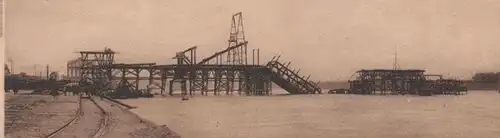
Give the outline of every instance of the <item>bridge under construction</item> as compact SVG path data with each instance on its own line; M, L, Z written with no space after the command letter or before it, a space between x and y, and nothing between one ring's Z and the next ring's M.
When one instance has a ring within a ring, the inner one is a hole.
M414 69L410 70L392 69L377 69L367 70L363 69L356 72L357 76L355 80L348 81L350 85L350 89L347 93L358 94L362 94L373 95L371 94L390 95L403 94L427 96L434 95L459 95L467 93L467 89L464 85L462 81L454 79L443 79L442 75L424 74L425 70ZM332 91L331 93L338 93ZM345 93L347 92L339 92L341 93Z
M237 93L239 95L270 95L272 90L272 83L276 84L291 94L317 94L322 93L317 82L310 81L308 77L298 75L300 70L292 70L289 66L291 62L283 62L279 61L280 56L276 56L270 61L265 64L260 64L260 53L259 49L253 49L251 63L249 63L247 52L248 41L246 41L243 29L243 21L242 12L232 15L231 30L229 38L229 46L225 49L197 62L196 46L191 47L183 51L177 52L173 58L178 63L170 65L158 65L155 63L141 63L137 64L117 63L114 60L116 52L107 48L103 51L79 51L80 57L67 63L67 80L71 80L79 83L79 85L90 89L101 94L105 94L115 97L136 97L148 92L152 89L160 89L162 94L167 92L168 85L168 95L174 95L173 85L180 84L182 95L219 95L224 94L229 95ZM150 81L145 93L140 87L138 82L142 80ZM147 72L148 76L141 76L141 72Z

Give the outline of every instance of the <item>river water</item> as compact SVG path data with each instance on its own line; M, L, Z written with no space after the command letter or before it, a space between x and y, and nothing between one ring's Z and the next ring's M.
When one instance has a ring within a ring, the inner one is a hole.
M395 138L399 137L412 138L487 138L500 136L500 94L493 91L471 91L468 95L458 96L434 96L430 97L408 96L374 96L352 95L298 95L276 96L196 96L187 101L183 101L178 97L158 97L150 99L140 99L122 100L128 104L139 107L133 111L142 117L159 124L165 124L174 131L186 138L279 138L283 137L310 138L331 138L335 137L348 138ZM280 93L283 90L274 90L273 93Z

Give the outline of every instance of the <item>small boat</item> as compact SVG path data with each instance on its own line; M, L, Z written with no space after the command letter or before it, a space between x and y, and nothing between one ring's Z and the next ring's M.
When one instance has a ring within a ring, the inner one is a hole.
M181 100L183 101L188 100L189 100L189 97L187 96L182 96Z

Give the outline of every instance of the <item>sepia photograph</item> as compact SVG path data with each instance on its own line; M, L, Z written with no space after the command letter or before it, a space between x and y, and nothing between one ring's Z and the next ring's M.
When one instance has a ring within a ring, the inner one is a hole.
M493 138L500 135L500 59L500 1L489 0L311 0L115 0L1 0L0 36L4 57L4 137L9 138L394 138Z

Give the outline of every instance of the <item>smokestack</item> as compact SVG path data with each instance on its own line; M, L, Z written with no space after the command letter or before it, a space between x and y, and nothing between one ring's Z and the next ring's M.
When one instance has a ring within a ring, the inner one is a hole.
M257 64L260 65L260 51L259 53L260 49L257 49Z
M252 65L255 65L255 49L252 49Z
M48 81L49 78L49 65L47 63L46 68L46 77Z
M9 60L10 64L10 72L13 74L15 74L14 67L14 60L13 62L12 58L7 59Z

